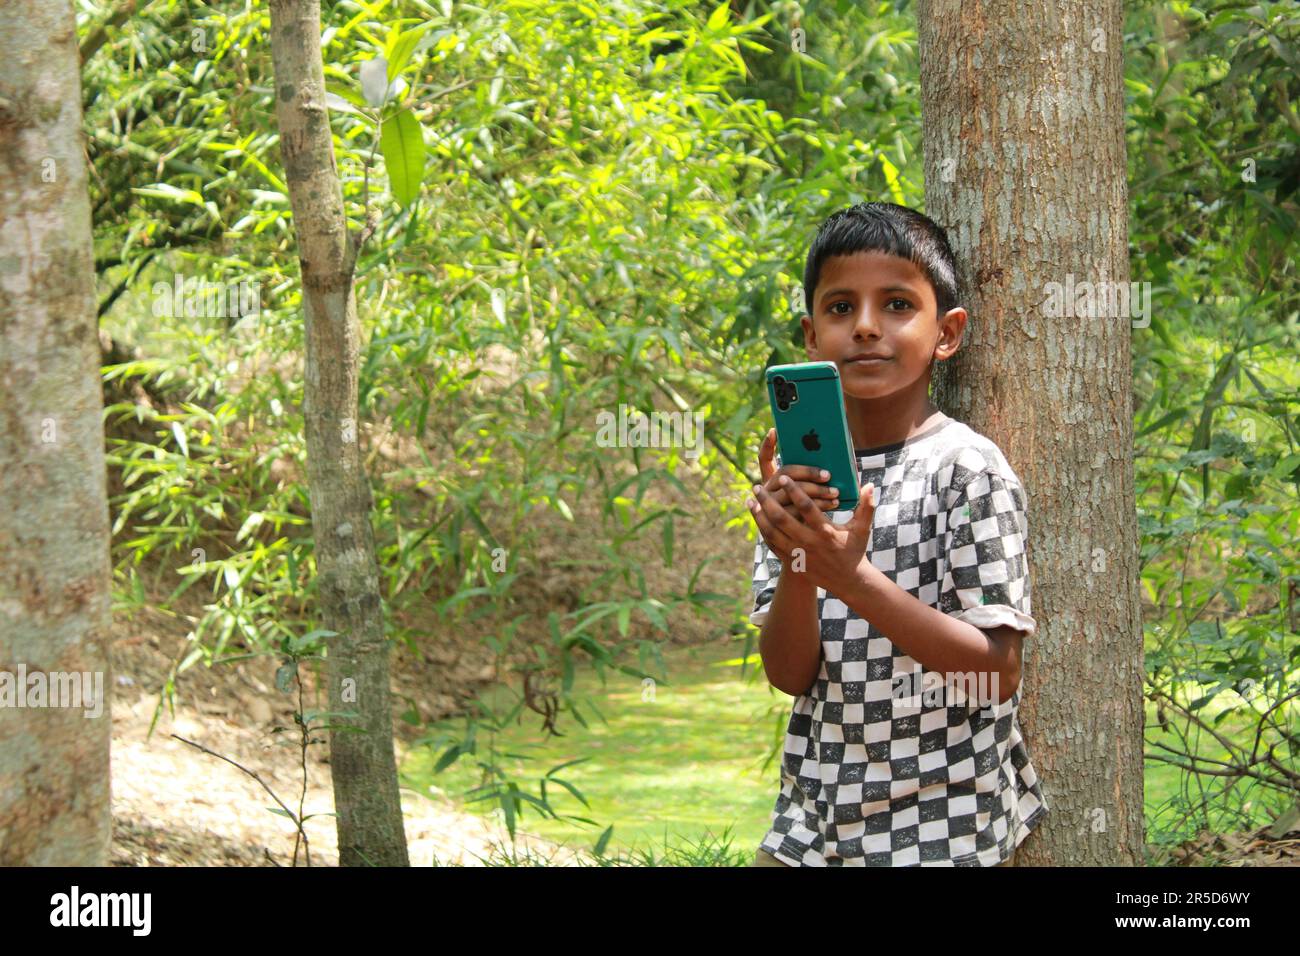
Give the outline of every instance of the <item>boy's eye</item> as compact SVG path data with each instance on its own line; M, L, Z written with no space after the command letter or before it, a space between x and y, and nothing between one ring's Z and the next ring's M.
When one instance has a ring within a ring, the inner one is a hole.
M907 300L896 297L888 301L887 306L891 306L895 303L901 303L901 307L900 310L907 310L912 308L911 303Z
M842 305L848 307L849 311L853 310L848 302L843 300L841 300L834 303L829 307L834 314L836 307ZM837 314L843 315L845 312L838 312Z

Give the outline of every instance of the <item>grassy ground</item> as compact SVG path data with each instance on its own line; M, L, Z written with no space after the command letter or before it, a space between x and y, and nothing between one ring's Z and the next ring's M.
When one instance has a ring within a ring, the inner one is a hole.
M1252 778L1241 780L1231 787L1226 796L1212 796L1223 789L1223 779L1189 775L1165 761L1148 759L1145 765L1145 807L1149 842L1167 842L1192 836L1199 829L1252 829L1272 821L1282 807L1278 793L1262 786ZM1224 719L1215 729L1240 749L1254 739L1255 724L1241 715L1234 714ZM1212 735L1192 729L1187 732L1187 744L1203 759L1228 761L1229 753ZM1154 706L1147 704L1146 711L1147 752L1157 752L1156 742L1177 748L1184 747L1180 734L1160 730ZM1199 717L1213 725L1213 719L1232 696L1229 692L1202 710ZM1211 796L1206 810L1189 816L1189 809L1204 802L1207 795ZM1300 711L1293 702L1289 707L1293 727ZM1198 696L1204 691L1188 689L1188 699Z
M606 687L589 667L578 670L574 692L589 695L605 718L604 723L584 706L589 733L566 714L560 726L566 735L535 746L540 716L525 710L524 723L497 735L498 762L538 794L537 779L557 765L582 757L586 760L557 772L586 798L589 808L561 787L548 784L547 794L559 814L594 819L598 827L526 813L520 825L530 832L575 847L593 845L606 825L614 824L609 852L640 850L660 854L674 844L725 843L750 857L765 832L779 783L777 763L761 767L779 713L787 714L792 698L768 688L755 653L742 679L737 663L742 645L717 642L705 647L664 650L670 684L656 683L652 695L633 677L608 670ZM436 777L431 772L434 754L416 750L403 765L404 783L420 790L432 784L452 794L462 793L481 782L472 757L463 757ZM452 721L440 726L453 734L461 728ZM486 803L469 803L467 809L491 810ZM530 758L501 756L503 752L526 755Z
M743 679L737 665L741 645L719 642L703 647L665 649L671 684L658 683L651 696L634 677L607 671L607 686L588 667L578 671L574 690L589 697L605 718L604 722L584 705L591 731L587 732L566 714L560 727L567 733L537 746L539 716L527 710L522 723L496 735L497 761L537 796L537 780L553 767L582 757L586 760L556 773L582 793L590 805L586 807L564 788L550 783L546 791L558 814L592 819L596 827L566 819L544 819L529 807L519 824L527 831L574 848L593 846L605 826L614 825L607 853L649 854L655 860L674 848L690 855L689 847L704 845L747 862L765 832L778 788L779 771L775 761L761 768L779 722L782 731L793 699L768 687L755 651ZM1157 842L1185 812L1186 800L1199 794L1176 767L1149 759L1146 768L1146 811L1149 841ZM417 749L403 765L403 784L425 791L431 784L452 795L462 794L482 782L474 757L464 756L438 776L431 772L436 754ZM1229 800L1215 801L1216 808L1234 808L1228 816L1211 817L1211 825L1242 827L1268 822L1268 804L1251 784L1240 783ZM1177 737L1160 733L1153 709L1147 713L1148 738L1176 745ZM1201 755L1216 758L1226 756L1214 738L1204 734L1197 743ZM1245 723L1228 719L1219 728L1231 739L1242 740ZM470 812L492 812L493 802L467 802ZM449 721L439 728L456 735L461 726ZM1180 828L1189 836L1196 826L1185 821Z

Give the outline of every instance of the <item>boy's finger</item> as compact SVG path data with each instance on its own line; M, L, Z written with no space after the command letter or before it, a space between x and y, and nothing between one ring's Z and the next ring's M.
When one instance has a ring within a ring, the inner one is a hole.
M777 475L783 474L795 480L811 483L824 483L829 481L831 476L827 471L813 466L793 464L784 465L777 471Z
M760 446L759 455L760 475L765 484L776 471L774 456L776 440L776 433L774 428L768 432Z
M809 482L796 482L803 492L811 498L816 499L830 499L839 497L839 490L833 485Z
M861 536L866 537L870 534L875 507L875 494L874 483L869 483L860 489L860 497L850 522L854 528Z
M787 508L780 505L775 499L772 493L760 486L756 496L760 507L775 531L779 532L792 539L800 523L798 518L791 514Z
M754 498L749 498L746 503L761 534L771 549L781 557L788 553L787 543L784 539L772 526L763 509Z
M813 500L802 489L799 482L784 478L783 485L793 504L806 524L813 526L826 522L826 518Z

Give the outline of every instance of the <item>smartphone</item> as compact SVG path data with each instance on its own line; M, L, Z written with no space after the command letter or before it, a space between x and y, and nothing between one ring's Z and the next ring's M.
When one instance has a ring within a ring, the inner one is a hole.
M859 494L857 462L847 421L838 367L833 362L819 361L768 367L766 378L782 463L813 466L828 471L831 476L829 483L839 491L839 510L851 510L857 505Z

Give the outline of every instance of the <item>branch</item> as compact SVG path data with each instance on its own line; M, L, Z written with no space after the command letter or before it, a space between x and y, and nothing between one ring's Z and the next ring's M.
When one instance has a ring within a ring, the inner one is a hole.
M126 278L122 279L98 306L97 319L102 317L108 312L118 299L134 282L146 264L157 254L157 250L152 250L136 261Z
M308 860L310 860L308 841L302 823L269 787L258 774L233 760L198 743L189 740L173 733L169 735L201 751L231 764L258 782L290 818L294 822L306 851Z
M123 0L116 10L95 28L82 42L79 47L80 61L83 66L107 41L109 29L118 27L128 19L135 11L139 0ZM153 0L148 0L146 8L152 4Z
M1280 111L1290 127L1296 134L1300 136L1300 117L1291 108L1285 84L1282 80L1278 79L1273 83L1273 88L1278 98Z

